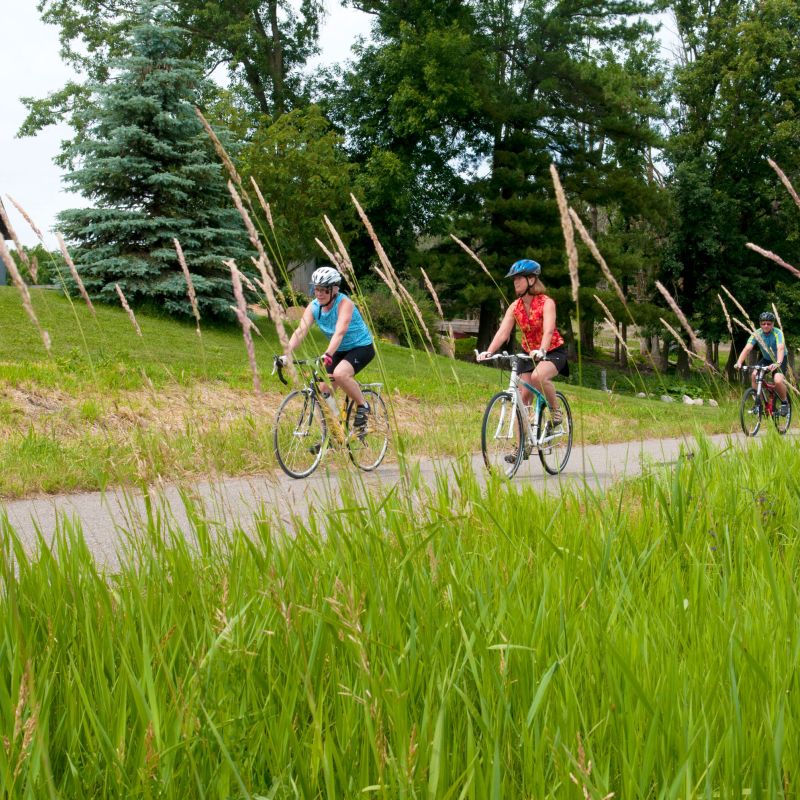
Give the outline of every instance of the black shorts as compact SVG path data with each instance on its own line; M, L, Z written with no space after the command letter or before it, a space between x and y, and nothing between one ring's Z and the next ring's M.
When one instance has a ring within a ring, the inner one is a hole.
M346 361L352 365L356 374L371 362L375 355L375 350L373 344L358 347L345 351L338 351L332 355L332 361L331 365L327 367L328 374L332 374L337 365L342 361Z
M547 360L555 365L558 371L557 373L568 378L570 374L566 348L565 344L547 352ZM520 360L518 368L518 374L523 374L533 372L534 364L532 359L526 358Z
M785 355L784 358L780 364L778 369L782 374L786 375L788 371L788 359ZM768 366L776 362L772 360L767 358L761 357L758 362L756 366Z

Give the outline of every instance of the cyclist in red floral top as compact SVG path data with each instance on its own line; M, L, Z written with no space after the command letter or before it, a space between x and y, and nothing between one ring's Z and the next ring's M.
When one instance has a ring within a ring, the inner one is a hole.
M546 289L540 279L541 267L538 262L528 259L522 259L513 264L506 276L513 279L515 293L518 299L510 305L497 332L487 350L478 356L479 361L491 355L511 337L515 324L519 325L522 335L522 347L532 358L522 360L519 367L520 378L529 383L544 394L550 407L553 421L557 425L562 416L552 379L558 374L569 376L569 367L564 339L556 328L556 304L546 293ZM520 384L521 398L526 405L532 401L532 393Z

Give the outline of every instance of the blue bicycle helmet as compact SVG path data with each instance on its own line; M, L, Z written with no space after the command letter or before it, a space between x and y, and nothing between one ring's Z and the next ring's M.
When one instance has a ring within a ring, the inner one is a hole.
M529 259L521 259L514 263L505 277L510 278L526 275L538 276L541 272L541 265L536 261Z

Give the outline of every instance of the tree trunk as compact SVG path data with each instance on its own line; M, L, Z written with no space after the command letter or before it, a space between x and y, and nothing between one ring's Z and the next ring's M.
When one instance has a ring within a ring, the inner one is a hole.
M499 322L499 310L497 301L493 299L481 303L479 313L479 326L477 336L477 350L482 351L487 350L497 330Z
M667 356L668 354L668 342L664 341L660 341L658 336L653 336L652 341L652 353L654 364L659 371L666 371L668 364Z
M688 377L690 372L689 357L685 350L679 348L677 356L677 361L676 370L679 375L684 378Z
M735 331L731 345L731 349L726 368L726 376L729 381L735 381L736 377L733 366L742 350L747 343L748 334ZM755 347L755 353L760 352Z
M582 353L583 356L590 356L594 355L594 319L581 318L580 327L580 337Z
M628 367L628 356L627 347L620 345L619 349L620 355L620 363L621 367L626 368ZM627 325L624 323L620 323L620 335L623 343L627 343Z
M269 10L271 37L270 69L273 85L273 97L274 113L276 117L282 115L285 109L284 70L282 35L278 21L278 0L271 0Z
M566 325L562 325L557 320L557 326L563 337L567 350L567 356L570 361L574 361L577 360L577 348L576 341L571 322L571 320L567 320Z

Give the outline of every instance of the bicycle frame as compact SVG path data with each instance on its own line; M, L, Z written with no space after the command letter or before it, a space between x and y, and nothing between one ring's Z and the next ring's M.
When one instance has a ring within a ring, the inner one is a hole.
M756 376L756 383L755 392L758 399L763 398L764 402L764 406L763 410L766 415L771 416L775 413L776 402L780 400L776 390L776 386L774 382L767 381L765 378L766 373L769 372L768 367L764 366L755 366L748 369Z
M507 392L512 395L513 400L508 421L508 436L511 437L517 408L521 408L524 425L526 455L530 455L534 447L540 449L562 434L556 433L548 435L545 426L541 425L542 412L547 403L544 394L529 383L521 379L518 374L520 359L529 359L528 354L509 354L504 352L491 357L493 359L503 358L510 361L511 371ZM524 405L521 400L519 389L520 385L531 391L535 397L530 407ZM495 433L501 434L501 426L507 423L502 418ZM532 420L530 410L534 407L535 402Z
M323 395L319 384L329 381L329 376L321 374L318 368L322 360L322 356L313 359L295 360L294 365L311 366L311 373L306 387L303 391L308 392L312 407L312 414L314 404L319 405L328 424L329 432L334 438L337 444L342 444L349 438L345 426L349 408L353 401L346 395L343 403L337 402L335 394L331 394L338 410L335 416L327 398ZM283 365L278 356L274 356L273 374L277 371L278 377L284 385L290 385L283 373ZM383 383L358 383L361 389L370 389L380 396Z
M333 437L337 444L343 443L346 437L344 428L347 411L347 400L342 406L334 398L337 408L337 412L335 416L320 388L320 384L327 379L319 372L318 367L322 359L319 357L314 359L294 360L295 365L312 367L306 388L302 390L308 394L311 405L310 412L313 416L315 405L319 405L328 427L328 434ZM283 373L283 365L277 355L274 360L273 373L277 371L278 377L284 385L289 385Z

